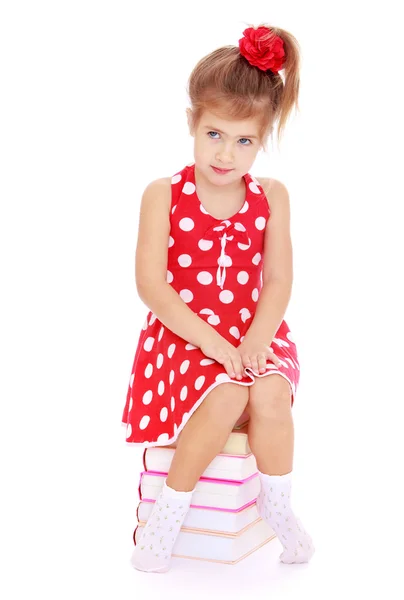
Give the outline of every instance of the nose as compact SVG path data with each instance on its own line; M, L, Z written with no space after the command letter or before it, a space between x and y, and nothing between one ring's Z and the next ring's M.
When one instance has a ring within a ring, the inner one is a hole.
M230 147L224 146L216 153L216 160L220 161L223 164L232 164L234 159L233 154Z

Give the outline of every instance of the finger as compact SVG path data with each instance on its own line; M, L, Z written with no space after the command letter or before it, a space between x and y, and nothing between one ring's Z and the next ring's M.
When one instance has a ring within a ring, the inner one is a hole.
M244 367L251 367L251 361L249 356L247 355L243 355L242 360Z
M282 363L281 362L278 358L274 352L270 352L269 357L268 357L275 365L279 367Z
M229 354L224 354L224 352L220 358L218 358L218 361L224 368L229 377L232 377L233 367Z
M238 356L239 366L240 373L241 379L244 375L244 365L241 357L240 355Z
M254 371L259 372L259 368L258 359L257 355L255 355L251 357L252 366L254 370Z
M236 372L234 366L234 365L230 356L229 355L226 359L225 363L226 367L226 370L230 378L235 378L236 374Z
M231 378L235 378L239 375L241 376L240 370L238 364L237 356L231 355L233 354L228 354L226 358L226 367L228 374Z
M241 360L240 354L236 354L236 355L232 357L233 367L234 365L234 371L236 375L237 378L240 379L242 378L243 370L243 366Z
M267 345L268 353L267 358L273 362L278 366L282 366L280 365L282 364L274 352L272 346Z
M258 355L259 372L263 373L266 372L266 355L263 353Z

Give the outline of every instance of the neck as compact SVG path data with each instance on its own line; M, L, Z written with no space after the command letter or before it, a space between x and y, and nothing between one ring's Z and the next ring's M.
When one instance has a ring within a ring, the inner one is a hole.
M194 168L195 172L195 184L197 188L206 191L210 196L214 196L233 195L240 192L244 190L245 186L243 177L228 184L219 186L211 183L200 171L195 164Z

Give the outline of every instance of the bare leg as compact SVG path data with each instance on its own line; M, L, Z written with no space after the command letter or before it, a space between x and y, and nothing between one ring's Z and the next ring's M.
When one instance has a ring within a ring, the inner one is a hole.
M188 421L180 435L175 453L166 481L167 485L177 491L192 491L202 474L212 461L223 448L237 420L243 412L247 404L249 395L247 387L229 383L223 383L212 390Z
M296 516L291 506L291 483L293 463L294 429L292 416L289 383L279 375L274 374L256 382L249 397L250 422L248 431L250 448L256 457L261 485L261 490L257 500L257 508L260 515L276 533L284 549L280 557L281 561L287 564L309 562L315 550L311 537L305 530L300 520Z
M223 448L234 425L246 406L249 396L248 387L223 382L210 392L186 424L179 437L178 443L168 475L163 485L163 489L156 501L132 556L132 564L136 569L149 572L164 572L169 569L172 551L183 522L189 509L194 489L202 474L214 458Z
M290 406L284 404L277 413L267 417L261 415L257 415L253 410L251 411L248 432L250 447L256 458L258 468L261 472L273 475L283 475L291 472L293 468L294 440L294 425Z

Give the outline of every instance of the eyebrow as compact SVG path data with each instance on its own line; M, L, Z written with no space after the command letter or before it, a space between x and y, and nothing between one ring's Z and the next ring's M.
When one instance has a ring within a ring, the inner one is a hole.
M210 126L206 126L203 128L207 129L212 130L216 132L222 133L222 134L226 135L225 132L224 132L217 128ZM254 135L242 135L238 136L235 137L239 137L244 138L249 138L258 139L258 137Z

